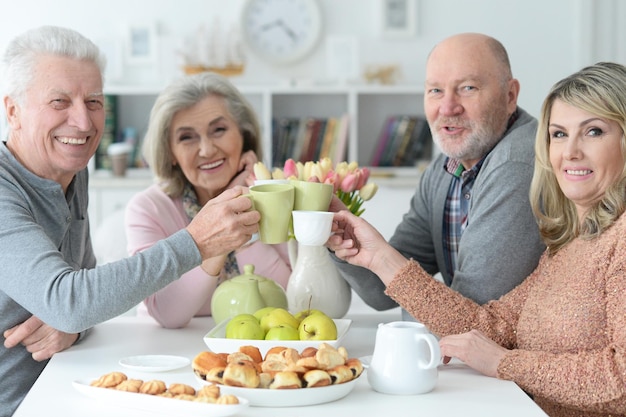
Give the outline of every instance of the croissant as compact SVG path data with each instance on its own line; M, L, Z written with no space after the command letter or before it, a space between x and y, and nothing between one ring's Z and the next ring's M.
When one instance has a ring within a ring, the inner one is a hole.
M229 363L225 368L223 376L224 385L234 386L238 387L255 388L259 387L260 381L259 374L254 366L244 361L241 361L236 363Z
M269 386L270 389L293 389L302 388L302 381L295 372L289 371L282 371L276 373L272 381Z

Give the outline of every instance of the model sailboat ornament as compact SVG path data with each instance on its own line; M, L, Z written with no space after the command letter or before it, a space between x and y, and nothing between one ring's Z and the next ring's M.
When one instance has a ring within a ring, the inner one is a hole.
M209 71L218 73L227 76L234 76L239 75L243 72L245 64L242 42L241 33L237 25L231 26L227 31L223 31L219 19L215 19L211 26L203 25L198 28L194 34L186 43L185 47L181 52L184 59L184 67L185 73L190 74Z

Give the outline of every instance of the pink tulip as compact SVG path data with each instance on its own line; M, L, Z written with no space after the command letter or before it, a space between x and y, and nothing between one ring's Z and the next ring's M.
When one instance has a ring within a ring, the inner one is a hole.
M330 170L327 174L327 175L323 182L329 184L333 185L333 193L336 193L339 189L340 183L338 174L332 170Z
M335 177L336 177L336 175L333 169L331 169L327 171L322 182L328 182L326 181L330 178L331 179Z
M346 175L344 179L342 180L341 185L340 187L343 192L349 193L355 190L356 190L357 181L358 181L357 175L351 173L347 175Z
M352 174L356 176L356 181L355 190L359 190L364 184L362 177L364 177L363 176L360 170L357 170Z
M364 184L367 183L368 180L370 176L371 172L369 168L365 167L364 166L361 170L364 177Z
M297 168L296 163L293 159L287 159L285 162L283 171L284 173L285 178L289 178L293 176L293 177L298 178L298 172Z

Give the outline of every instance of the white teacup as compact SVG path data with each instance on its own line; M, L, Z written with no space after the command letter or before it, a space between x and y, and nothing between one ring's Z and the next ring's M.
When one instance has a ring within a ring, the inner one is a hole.
M295 237L299 244L314 246L320 246L325 244L331 234L333 217L333 212L298 210L292 210L293 224L293 229Z
M286 179L257 179L255 180L254 181L254 185L277 184L290 184L290 180Z
M385 324L379 324L377 331L374 351L371 362L367 372L368 381L374 390L385 394L410 395L427 393L435 387L438 379L438 372L437 367L440 362L441 354L437 339L427 329L423 324L415 322L396 321Z

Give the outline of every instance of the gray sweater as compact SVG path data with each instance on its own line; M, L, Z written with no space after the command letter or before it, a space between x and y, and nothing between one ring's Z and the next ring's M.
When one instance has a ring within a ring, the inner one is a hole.
M534 141L537 124L536 120L522 109L518 109L519 117L486 158L473 186L468 216L468 224L460 240L457 263L453 281L445 266L443 240L444 207L448 190L453 177L444 170L445 155L439 155L430 165L424 173L409 208L390 240L390 244L408 258L413 258L430 274L441 273L447 285L481 304L500 297L522 282L535 268L545 247L541 241L537 225L531 211L528 194L534 166ZM363 268L350 265L336 259L338 267L351 286L367 304L379 311L395 307L396 303L384 294L384 285L376 275Z
M15 159L4 143L0 142L0 262L2 269L0 279L0 333L35 315L47 324L64 332L76 333L123 313L200 263L202 258L190 234L183 230L134 256L120 261L96 267L89 234L88 203L88 172L84 170L77 174L65 195L59 183L33 175ZM0 348L0 417L7 417L12 414L45 366L47 361L36 362L22 345L7 350L2 344Z

